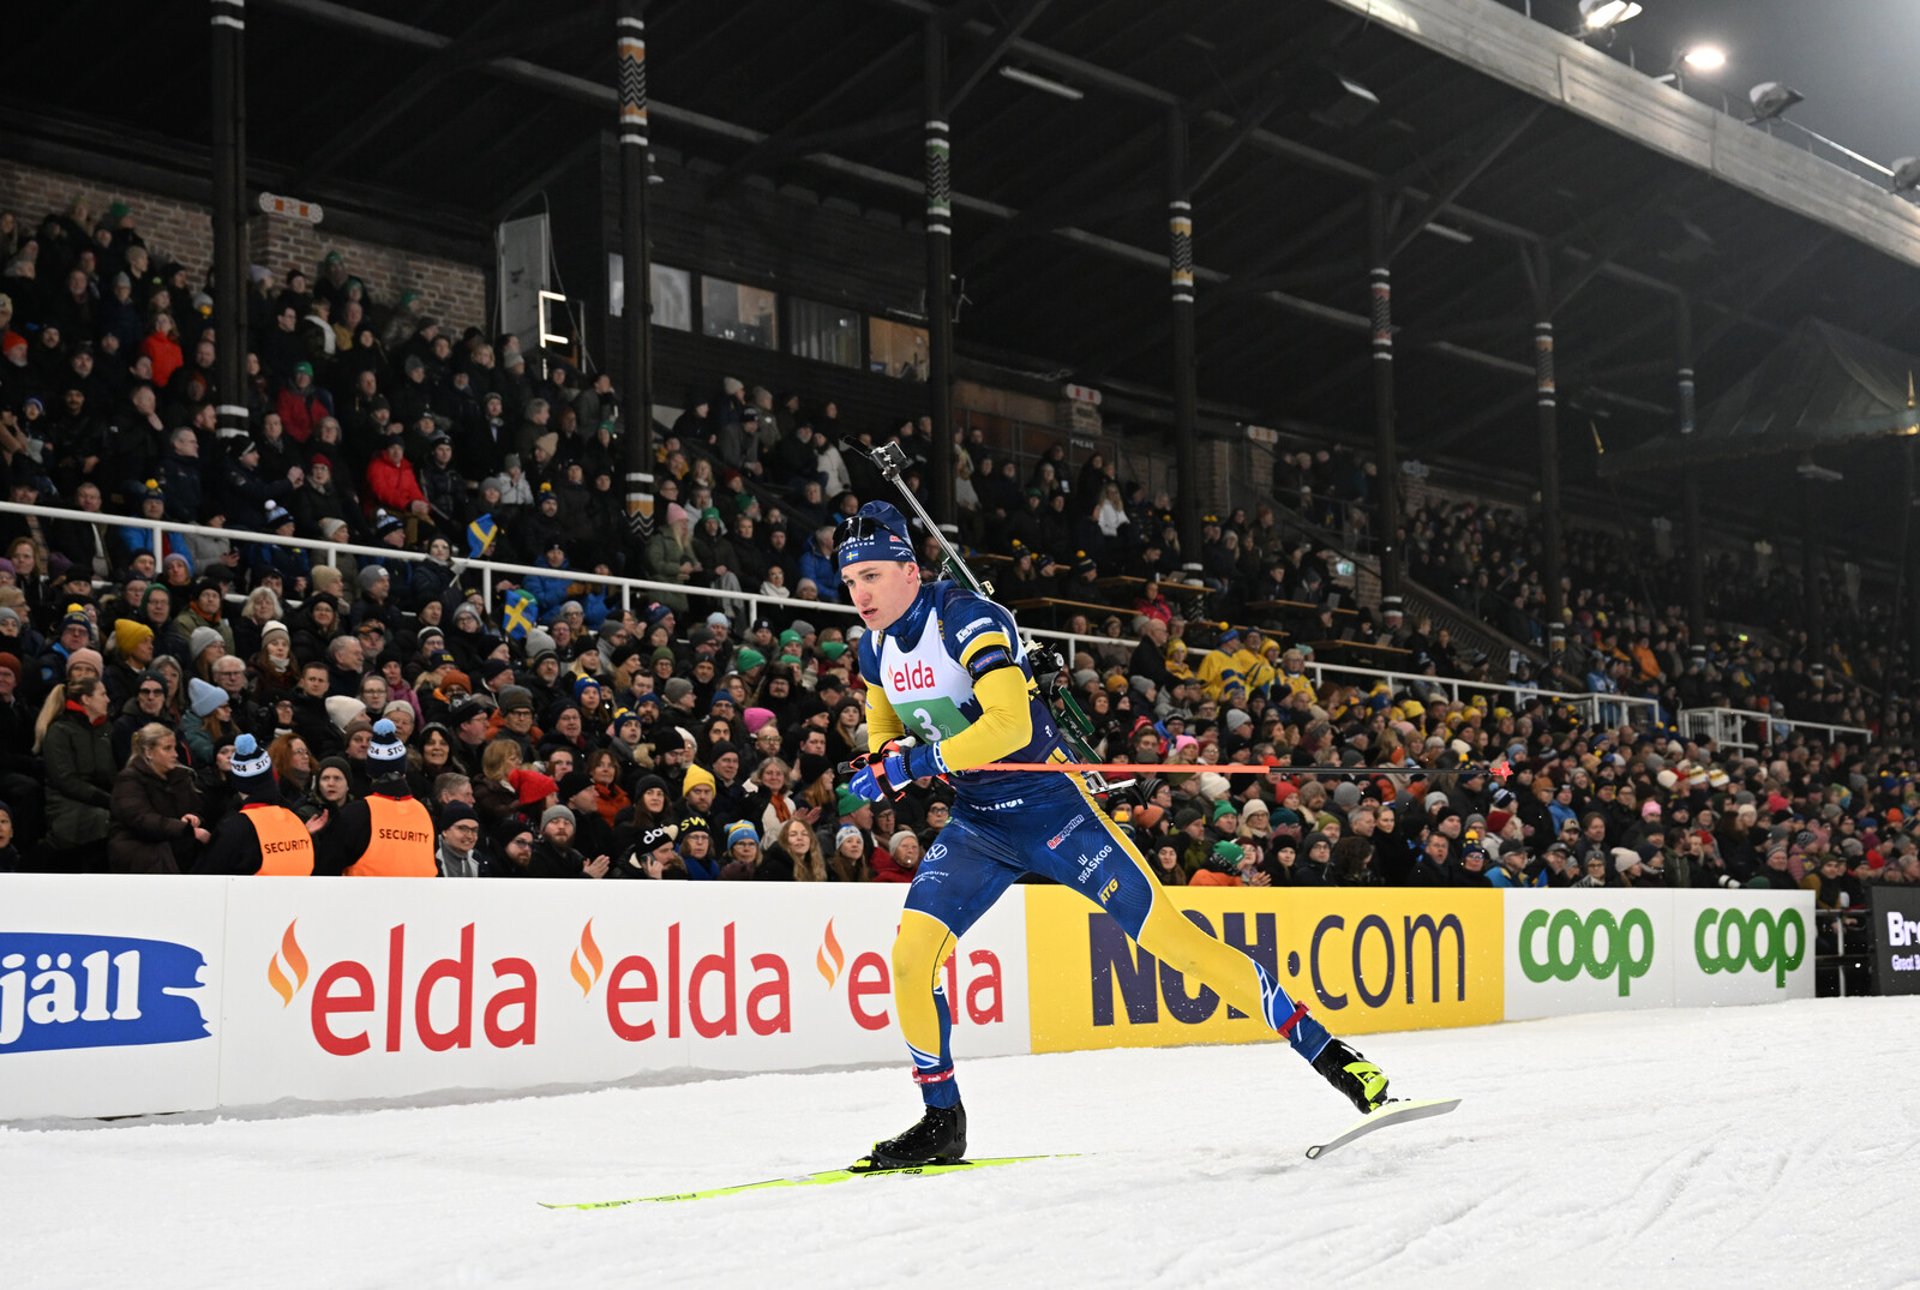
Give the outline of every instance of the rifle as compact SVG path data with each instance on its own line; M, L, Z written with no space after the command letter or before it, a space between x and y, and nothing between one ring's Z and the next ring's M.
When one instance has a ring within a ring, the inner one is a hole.
M1075 763L1092 764L1102 760L1092 752L1093 724L1062 679L1067 675L1068 662L1056 648L1030 636L1020 642L1041 695L1054 715L1056 726ZM882 474L897 489L918 521L936 539L947 576L968 590L991 599L993 584L976 576L943 531L905 483L901 473L908 460L899 443L890 441L868 454ZM1100 771L1084 773L1089 790L1098 797L1131 786L1135 780L1108 781Z

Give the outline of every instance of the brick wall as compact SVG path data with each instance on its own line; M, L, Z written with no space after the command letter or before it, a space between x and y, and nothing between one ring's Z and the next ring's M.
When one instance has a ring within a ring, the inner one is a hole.
M188 265L197 281L211 263L212 224L207 208L165 198L121 190L69 175L64 175L0 158L0 210L13 211L22 225L35 226L46 213L67 210L77 198L87 206L91 222L100 218L114 201L125 201L133 210L137 224L156 259L174 258Z
M486 307L487 270L482 266L392 249L365 240L330 236L325 227L254 213L248 224L248 250L251 261L268 267L278 279L297 263L313 276L327 250L340 250L350 272L363 280L376 300L389 304L407 289L421 293L429 313L457 329L470 324L490 329ZM112 202L123 201L132 209L136 224L157 259L174 259L187 264L196 282L203 276L211 260L212 222L205 207L0 159L0 210L12 210L24 224L35 224L49 211L67 209L77 198L85 203L92 218L98 219Z

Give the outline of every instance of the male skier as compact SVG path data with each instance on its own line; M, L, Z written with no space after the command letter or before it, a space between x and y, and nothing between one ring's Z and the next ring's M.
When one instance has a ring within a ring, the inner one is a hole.
M1011 613L996 603L946 581L924 583L906 519L892 504L870 501L836 532L836 564L867 630L858 643L858 668L866 684L870 757L852 776L851 791L872 801L901 794L917 777L946 776L956 792L951 821L925 855L910 886L892 954L895 1006L926 1106L924 1117L904 1134L876 1144L869 1158L876 1169L961 1159L966 1151L966 1123L949 1046L951 1013L938 973L960 938L1017 878L1030 871L1076 889L1105 909L1142 948L1243 1011L1264 1020L1364 1115L1386 1102L1387 1076L1313 1020L1253 958L1203 932L1172 906L1135 846L1098 805L1078 773L977 771L987 763L1071 760L1034 680Z

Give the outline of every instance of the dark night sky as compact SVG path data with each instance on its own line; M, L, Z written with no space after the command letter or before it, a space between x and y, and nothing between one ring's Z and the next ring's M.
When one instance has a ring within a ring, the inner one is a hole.
M1717 102L1722 90L1743 114L1747 88L1762 81L1781 81L1807 96L1789 115L1794 120L1885 165L1901 155L1920 155L1920 109L1915 108L1914 65L1920 54L1920 0L1644 0L1644 13L1621 26L1610 52L1624 60L1629 43L1641 69L1665 70L1675 48L1706 40L1720 44L1728 54L1727 66L1712 78L1690 78L1689 89L1699 98ZM1558 6L1536 1L1536 17L1551 17ZM1800 137L1783 130L1782 137Z

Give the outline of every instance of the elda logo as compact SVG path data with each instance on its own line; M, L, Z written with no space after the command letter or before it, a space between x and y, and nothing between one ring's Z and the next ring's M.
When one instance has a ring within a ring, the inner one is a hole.
M891 999L890 965L886 956L868 949L848 958L835 932L833 920L828 920L816 958L816 967L830 991L844 981L848 1010L853 1021L865 1030L881 1030L892 1024L885 1002ZM951 1003L953 1021L984 1025L1004 1021L1004 986L1002 965L994 952L982 949L967 954L967 969L963 977L958 950L944 964L943 980L935 985Z
M385 956L370 964L350 957L324 965L316 976L296 932L297 920L288 924L265 970L267 983L288 1009L313 980L308 1006L312 1038L326 1053L347 1058L373 1048L374 1021L380 1019L384 1052L399 1052L410 1039L429 1052L475 1048L475 925L461 927L456 955L431 961L412 979L407 971L407 928L404 923L389 928ZM491 962L490 994L481 1008L479 1039L485 1046L500 1049L533 1044L536 1038L537 977L526 959L508 956Z
M569 961L569 974L586 1000L605 977L604 1005L608 1028L623 1042L641 1043L660 1035L678 1039L688 1025L698 1037L710 1039L741 1034L742 1024L753 1034L764 1036L792 1031L790 984L787 963L779 954L762 953L747 957L746 967L755 975L750 983L743 984L735 923L727 923L722 930L720 951L695 958L689 970L683 970L683 928L677 921L668 928L664 955L626 954L610 966L588 920Z
M207 1038L210 1032L198 1001L189 993L204 987L199 975L207 964L201 952L187 945L157 940L54 933L0 933L0 1056L23 1052L172 1043Z

